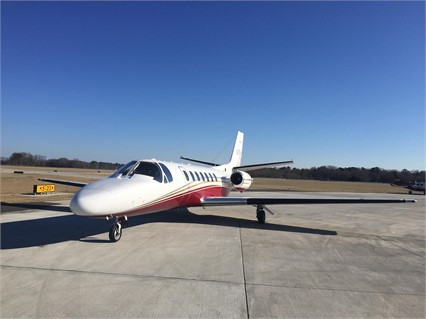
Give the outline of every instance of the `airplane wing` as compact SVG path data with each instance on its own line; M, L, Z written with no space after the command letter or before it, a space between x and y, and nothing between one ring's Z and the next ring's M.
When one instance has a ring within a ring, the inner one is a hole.
M72 181L59 180L44 178L39 178L38 180L47 182L51 182L52 183L65 185L77 187L83 187L87 185L87 183L78 182Z
M258 198L254 197L206 197L201 199L202 206L222 206L245 205L277 205L300 204L361 204L384 203L398 203L417 202L413 199L390 199L368 198L285 198L275 197L271 198L265 197Z

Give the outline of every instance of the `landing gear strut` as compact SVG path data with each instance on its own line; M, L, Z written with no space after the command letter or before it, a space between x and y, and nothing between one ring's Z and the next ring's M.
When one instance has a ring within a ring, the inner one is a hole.
M122 233L122 228L123 224L126 225L127 225L127 218L125 215L124 217L116 218L116 219L115 223L111 226L109 233L109 237L110 241L115 242L119 241L121 239Z
M260 224L264 224L266 218L264 209L262 205L258 205L256 211L256 216L259 223Z

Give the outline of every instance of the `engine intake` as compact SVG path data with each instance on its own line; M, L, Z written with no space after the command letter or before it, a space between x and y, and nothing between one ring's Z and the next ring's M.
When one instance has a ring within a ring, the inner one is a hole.
M245 172L241 171L236 171L231 175L230 179L232 184L233 184L234 188L242 192L243 191L247 190L250 186L253 180L249 174Z

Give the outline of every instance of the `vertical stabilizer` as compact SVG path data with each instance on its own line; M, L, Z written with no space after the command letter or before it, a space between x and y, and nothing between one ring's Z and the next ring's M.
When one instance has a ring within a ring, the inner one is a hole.
M236 139L231 157L230 162L227 164L216 167L216 169L222 170L223 171L230 172L235 167L241 166L242 155L243 147L244 133L238 131Z

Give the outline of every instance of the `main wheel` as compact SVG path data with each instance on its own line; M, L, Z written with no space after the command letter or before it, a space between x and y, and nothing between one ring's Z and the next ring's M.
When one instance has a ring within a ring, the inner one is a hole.
M265 211L262 209L256 211L258 212L256 213L258 222L261 224L264 224L265 222Z
M122 226L117 223L116 223L110 228L109 234L109 238L112 242L116 242L121 239L122 233Z

